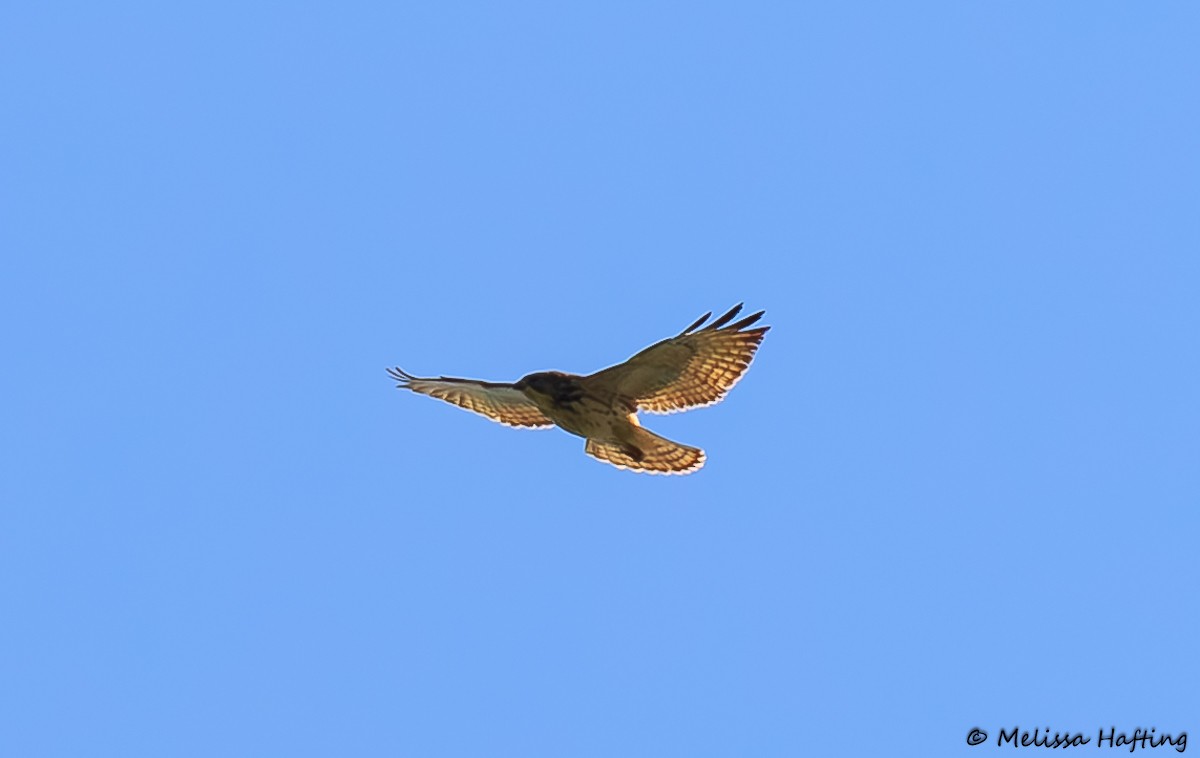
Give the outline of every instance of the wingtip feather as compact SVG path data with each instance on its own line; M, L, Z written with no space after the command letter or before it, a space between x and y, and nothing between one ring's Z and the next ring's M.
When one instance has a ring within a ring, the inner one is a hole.
M707 312L693 323L681 332L681 335L685 335L690 333L706 321L712 315L711 311Z
M726 313L707 326L704 331L714 331L722 327L736 316L742 310L744 303L739 303L732 308Z
M764 309L747 317L728 327L729 331L738 331L755 323L761 319L765 313Z
M389 376L400 383L400 386L406 386L408 382L412 381L416 378L398 367L392 367L385 369Z

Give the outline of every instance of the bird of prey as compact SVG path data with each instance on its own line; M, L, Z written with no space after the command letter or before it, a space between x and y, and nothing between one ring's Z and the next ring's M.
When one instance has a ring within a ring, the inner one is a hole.
M710 311L677 335L650 346L624 362L586 376L550 371L532 373L511 384L448 377L424 378L413 376L398 368L388 369L389 375L400 383L396 386L443 400L508 426L522 428L545 428L557 425L569 433L586 438L585 454L620 468L655 474L688 474L704 466L705 454L701 449L671 441L640 426L637 411L667 414L718 403L743 376L769 327L748 328L760 320L763 310L730 324L742 308L741 303L706 326Z

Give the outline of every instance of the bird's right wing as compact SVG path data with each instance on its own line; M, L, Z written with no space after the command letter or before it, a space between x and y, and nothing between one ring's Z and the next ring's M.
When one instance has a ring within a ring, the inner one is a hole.
M764 314L760 311L731 324L742 308L740 304L706 326L701 327L712 314L707 313L678 335L650 346L626 361L593 374L583 380L593 388L631 399L638 409L652 413L669 413L712 404L721 400L746 372L769 327L751 328Z
M399 382L398 386L448 402L508 426L523 428L537 428L553 426L553 422L542 413L533 402L511 384L448 377L422 378L410 375L398 368L388 369L388 374Z

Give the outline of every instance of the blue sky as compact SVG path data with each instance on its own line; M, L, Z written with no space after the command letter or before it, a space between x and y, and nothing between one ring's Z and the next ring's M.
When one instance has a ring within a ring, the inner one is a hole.
M14 7L0 26L0 210L4 423L0 427L0 743L19 756L551 756L984 755L1000 748L964 745L970 728L1200 730L1196 603L1200 436L1200 139L1200 13L1190 3L485 4L121 3ZM743 299L773 326L751 371L722 405L644 423L708 453L706 469L690 477L642 477L593 462L566 433L515 431L394 387L383 368L511 381L541 368L590 373Z

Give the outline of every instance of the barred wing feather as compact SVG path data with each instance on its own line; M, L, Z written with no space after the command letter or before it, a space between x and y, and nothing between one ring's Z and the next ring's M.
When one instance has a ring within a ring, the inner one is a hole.
M539 428L553 426L553 422L544 415L533 402L511 384L448 377L426 378L415 377L398 368L388 369L388 374L399 382L398 386L448 402L508 426L522 428Z
M706 314L678 335L646 348L625 362L593 374L584 380L594 387L632 399L639 409L652 413L670 413L719 402L745 373L769 327L748 328L759 320L764 312L760 311L734 323L729 323L743 308L741 303L706 326L702 326L712 314Z

